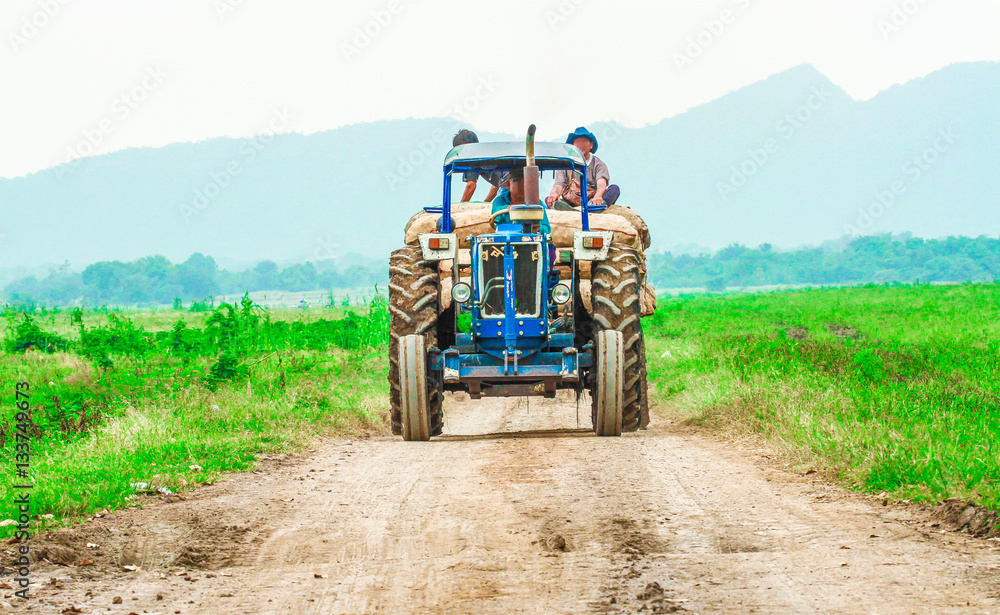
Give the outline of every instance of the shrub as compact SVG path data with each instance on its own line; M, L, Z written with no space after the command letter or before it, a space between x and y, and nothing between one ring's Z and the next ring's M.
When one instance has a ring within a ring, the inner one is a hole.
M68 340L56 334L44 331L37 324L32 316L26 313L22 313L21 323L13 324L14 317L9 317L7 338L4 345L7 352L14 353L23 353L31 348L48 353L67 349L69 344Z

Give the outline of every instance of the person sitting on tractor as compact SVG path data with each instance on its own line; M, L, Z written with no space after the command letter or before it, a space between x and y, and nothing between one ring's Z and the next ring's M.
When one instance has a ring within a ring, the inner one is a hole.
M463 174L463 180L467 183L460 202L467 202L471 201L477 187L477 181L481 177L487 181L491 186L490 190L487 195L485 202L493 202L499 188L506 186L507 180L506 175L498 171L489 173L483 172L470 171ZM453 137L453 147L469 143L479 143L478 136L472 130L462 129Z
M575 145L583 154L587 167L587 181L588 203L592 205L613 205L621 194L617 185L610 185L610 178L607 165L594 155L598 148L598 141L594 134L584 127L579 127L567 136L566 143ZM549 196L545 200L548 207L560 210L572 210L581 206L581 182L577 176L566 170L555 171L555 182Z
M509 188L501 190L493 201L491 214L495 214L515 205L524 204L525 200L524 185L523 181L524 173L524 167L515 167L509 173ZM546 234L551 233L551 227L547 215L543 208L543 216L540 222L540 232ZM495 224L511 224L510 214L504 213L496 218Z

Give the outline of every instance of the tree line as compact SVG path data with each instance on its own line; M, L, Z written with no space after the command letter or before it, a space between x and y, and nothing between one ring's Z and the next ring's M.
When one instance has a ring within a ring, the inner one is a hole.
M66 305L82 302L92 305L148 305L198 301L220 294L241 294L247 291L268 290L296 291L364 288L378 284L383 287L388 277L388 265L374 260L339 267L334 263L323 263L319 266L310 261L281 268L273 261L266 260L249 269L241 271L228 271L220 268L211 256L195 253L181 264L174 264L162 255L145 257L130 262L104 261L92 264L80 272L70 272L68 264L52 269L47 277L40 279L32 276L10 283L3 292L6 301L19 304Z
M648 278L656 288L704 288L716 292L727 288L775 285L845 285L866 283L991 281L1000 279L1000 239L985 236L928 239L886 234L844 239L813 248L778 250L768 243L752 248L736 243L710 254L697 255L664 253L648 255ZM71 272L68 265L53 269L48 276L40 280L32 276L9 284L3 291L6 302L64 306L82 301L92 305L140 305L198 301L214 295L269 290L298 291L363 288L378 285L384 289L388 279L387 264L377 259L340 267L335 264L306 262L282 268L268 259L249 269L235 272L220 269L212 257L197 253L178 265L159 255L128 262L105 261L92 264L81 272Z
M733 244L712 254L695 255L651 254L648 259L648 278L657 289L697 287L715 291L733 287L812 284L825 285L845 285L867 283L892 283L990 281L1000 279L1000 239L991 237L950 237L942 239L920 239L908 234L894 236L887 234L842 239L824 247L777 251L769 243L752 248L739 244Z

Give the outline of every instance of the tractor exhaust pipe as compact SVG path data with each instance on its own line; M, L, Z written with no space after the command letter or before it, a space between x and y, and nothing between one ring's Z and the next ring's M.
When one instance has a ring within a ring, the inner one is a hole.
M536 127L532 124L528 129L526 144L526 164L523 171L524 205L512 205L509 209L509 215L512 222L528 225L537 225L544 216L544 210L539 197L539 169L535 163L534 138Z
M526 165L524 169L524 192L526 205L540 205L539 184L539 170L535 163L534 138L537 127L533 124L528 127L526 142Z

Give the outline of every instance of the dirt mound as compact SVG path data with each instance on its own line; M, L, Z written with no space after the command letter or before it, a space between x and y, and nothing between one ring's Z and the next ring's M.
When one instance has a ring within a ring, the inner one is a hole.
M845 338L857 339L861 336L859 328L847 325L834 323L827 323L826 327L829 332L838 337Z
M269 510L288 507L287 499L274 501L264 496L260 508L230 506L230 485L221 483L203 488L197 492L140 498L144 507L116 511L71 527L50 531L32 538L30 557L33 569L44 568L48 563L72 567L87 566L88 570L120 570L127 565L148 570L179 566L192 569L211 570L232 566L246 565L249 555L257 550L266 536ZM263 459L262 466L276 470L288 466L283 457L275 460ZM9 552L16 547L10 544L4 549Z
M566 552L571 550L571 548L565 537L559 534L554 534L543 537L540 537L538 542L545 551L553 551Z
M93 553L87 553L86 540L81 536L71 530L55 530L31 541L30 548L29 561L33 564L46 560L52 563L63 565L76 565L85 559L92 559Z
M632 519L622 518L616 518L611 521L610 533L614 541L613 551L634 556L644 556L659 553L666 553L670 551L669 547L658 535L655 522L651 520L638 523Z
M1000 537L1000 516L997 511L985 508L961 499L950 499L940 504L935 511L934 516L955 531L966 533L979 538L991 538Z
M796 327L792 327L787 330L787 336L789 339L804 340L808 338L808 329L803 326L798 326Z

